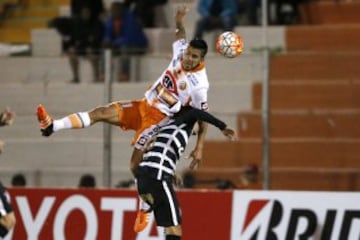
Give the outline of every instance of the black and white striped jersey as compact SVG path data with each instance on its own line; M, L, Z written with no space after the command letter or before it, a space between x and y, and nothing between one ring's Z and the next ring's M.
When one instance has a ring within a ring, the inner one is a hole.
M10 196L8 192L1 182L0 183L0 218L13 211L12 207L10 203Z
M144 153L142 162L140 163L138 171L151 177L160 180L171 180L175 173L177 160L179 160L187 145L194 126L198 120L207 122L217 127L222 130L226 129L226 124L208 113L204 111L190 107L183 107L181 111L174 115L174 117L164 126L160 127L155 139L152 143L152 145L146 153Z

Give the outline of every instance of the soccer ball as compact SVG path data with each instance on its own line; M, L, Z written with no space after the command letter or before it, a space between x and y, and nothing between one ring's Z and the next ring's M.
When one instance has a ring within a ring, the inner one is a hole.
M241 37L237 34L233 32L229 31L227 31L219 35L216 41L216 51L222 55L228 58L233 58L238 56L242 53L243 49L243 41Z

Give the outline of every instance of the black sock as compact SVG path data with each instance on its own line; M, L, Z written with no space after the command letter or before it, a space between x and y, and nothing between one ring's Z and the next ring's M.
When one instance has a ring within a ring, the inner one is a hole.
M166 240L180 240L181 238L181 236L175 235L166 235Z

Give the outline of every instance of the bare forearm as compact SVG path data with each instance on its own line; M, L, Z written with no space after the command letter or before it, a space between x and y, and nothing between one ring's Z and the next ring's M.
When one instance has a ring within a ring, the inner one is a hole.
M204 122L199 122L199 129L198 133L197 140L195 148L202 151L204 144L207 131L208 127L208 123Z
M182 6L183 7L179 7L176 13L175 20L176 30L175 34L177 40L178 39L186 38L186 33L184 25L184 18L187 10L186 7Z
M178 22L177 20L176 25L176 39L179 39L186 38L186 34L184 26L182 22Z

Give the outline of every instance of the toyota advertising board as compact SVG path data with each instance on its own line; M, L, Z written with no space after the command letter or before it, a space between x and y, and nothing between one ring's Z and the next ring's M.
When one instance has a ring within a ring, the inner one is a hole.
M333 240L360 240L360 194L345 192L305 192L283 191L220 191L180 190L179 196L183 217L183 239L188 240L198 239L221 240L290 240L294 239ZM11 240L20 240L24 239L33 240L81 240L157 240L164 239L163 229L157 227L152 217L148 227L139 234L135 234L133 228L138 202L136 191L132 190L106 189L34 189L30 188L20 189L14 188L10 190L17 220L16 226L6 239Z

